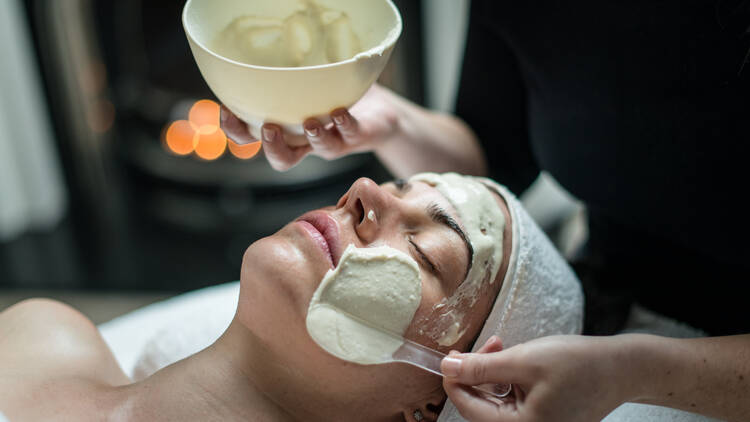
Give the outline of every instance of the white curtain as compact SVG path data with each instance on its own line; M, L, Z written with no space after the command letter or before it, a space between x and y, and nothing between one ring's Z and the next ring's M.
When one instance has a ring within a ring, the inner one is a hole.
M65 214L67 197L57 152L54 144L50 121L42 91L39 71L35 57L27 20L19 0L0 0L0 91L0 242L11 240L29 230L44 230L55 226Z

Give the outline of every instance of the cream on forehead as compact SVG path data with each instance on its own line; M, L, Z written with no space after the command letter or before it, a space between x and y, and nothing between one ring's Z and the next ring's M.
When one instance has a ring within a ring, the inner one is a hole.
M439 315L429 322L428 335L435 338L439 345L448 346L457 342L466 329L462 322L464 315L458 308L468 309L475 304L484 280L493 283L502 263L503 251L503 233L505 226L505 217L492 194L485 185L474 178L453 173L438 174L434 173L421 173L410 178L410 182L423 182L436 188L456 210L463 229L473 249L473 255L468 275L453 295L437 305L435 309Z
M424 182L436 188L451 204L456 210L466 234L474 252L469 273L464 282L474 283L484 278L487 266L484 261L492 260L490 282L493 283L502 260L502 246L505 218L495 199L485 185L471 177L452 173L439 174L433 173L421 173L412 177L409 181L419 181Z
M308 309L306 325L309 334L323 349L342 359L362 364L384 363L391 360L391 356L403 343L401 339L408 328L421 301L421 280L417 263L407 254L387 246L367 248L359 248L349 245L343 254L336 268L327 272L313 296ZM393 334L383 334L381 329Z

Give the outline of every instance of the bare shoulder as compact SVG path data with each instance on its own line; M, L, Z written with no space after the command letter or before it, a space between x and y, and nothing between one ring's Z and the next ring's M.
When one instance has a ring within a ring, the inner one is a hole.
M111 352L94 325L87 317L68 305L50 299L30 299L14 305L0 313L0 393L0 397L34 397L42 390L52 385L102 385L115 386L131 383L116 362Z
M94 324L83 314L66 304L48 299L30 299L18 303L0 313L0 374L18 371L29 372L31 368L51 374L74 374L78 376L89 373L114 382L129 382L119 368L112 354Z

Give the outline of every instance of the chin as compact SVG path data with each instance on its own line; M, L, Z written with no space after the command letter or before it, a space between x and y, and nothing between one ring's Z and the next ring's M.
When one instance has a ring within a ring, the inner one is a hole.
M278 314L283 312L302 316L303 321L312 295L327 269L314 259L310 259L310 253L295 231L286 226L276 234L260 239L249 246L244 254L241 273L241 296L257 308L257 311Z

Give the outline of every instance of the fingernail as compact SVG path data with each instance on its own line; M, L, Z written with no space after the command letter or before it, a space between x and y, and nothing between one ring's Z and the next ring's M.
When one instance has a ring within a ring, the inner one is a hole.
M313 127L307 127L304 129L307 135L311 137L318 137L320 133L320 131L318 127Z
M273 142L275 139L275 130L268 128L263 128L262 131L264 139L268 142Z
M332 117L336 125L343 125L345 122L345 117L342 115L333 115Z
M443 361L441 367L442 371L445 376L454 377L458 376L461 366L462 360L450 357L443 358Z

